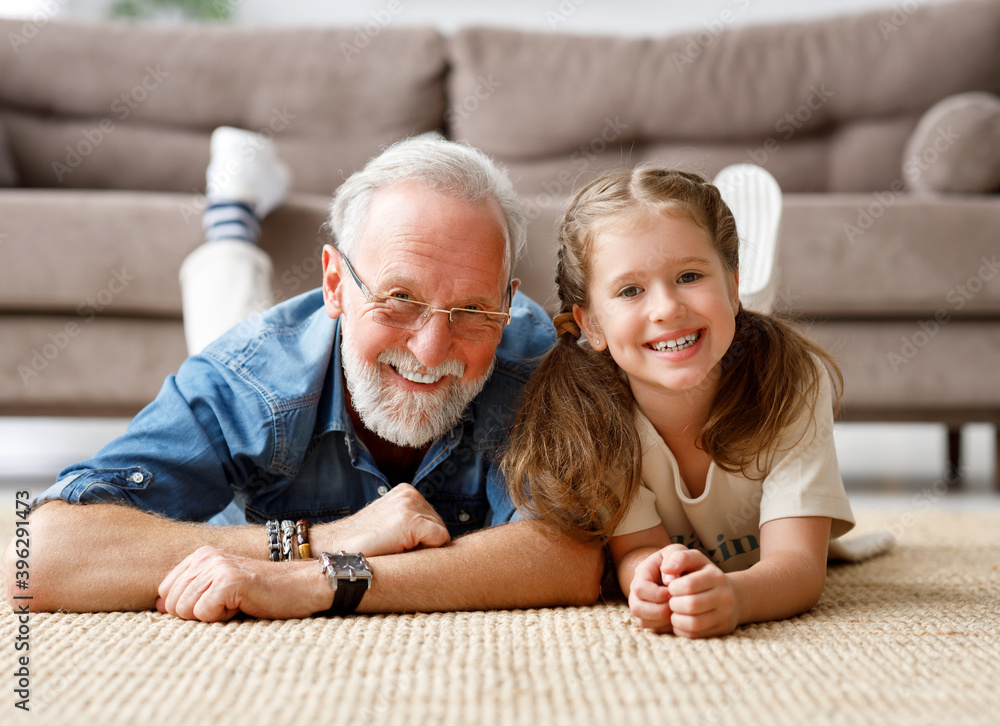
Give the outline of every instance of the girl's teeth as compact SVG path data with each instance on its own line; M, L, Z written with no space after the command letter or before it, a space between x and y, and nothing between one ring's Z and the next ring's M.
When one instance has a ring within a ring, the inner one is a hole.
M657 351L669 350L672 351L682 350L690 346L700 338L700 332L696 332L674 340L662 341L649 347Z

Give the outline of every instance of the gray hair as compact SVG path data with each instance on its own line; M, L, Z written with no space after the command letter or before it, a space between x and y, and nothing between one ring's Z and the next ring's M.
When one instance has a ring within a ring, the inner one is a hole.
M366 225L372 195L379 190L405 180L416 180L435 191L452 195L464 201L472 203L494 198L502 209L506 222L505 237L510 265L509 279L513 278L514 267L525 246L527 218L516 192L506 173L484 153L466 144L446 140L438 135L424 134L396 142L368 162L364 168L351 175L338 189L331 204L328 225L334 236L334 246L347 257L351 257Z

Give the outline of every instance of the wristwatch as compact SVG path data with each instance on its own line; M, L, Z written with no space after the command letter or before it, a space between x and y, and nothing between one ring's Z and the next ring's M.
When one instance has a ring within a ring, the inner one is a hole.
M355 611L365 593L372 585L372 570L362 553L348 553L343 550L334 554L325 552L321 553L319 559L322 570L330 582L334 592L333 604L328 610L317 614L325 616L346 614Z

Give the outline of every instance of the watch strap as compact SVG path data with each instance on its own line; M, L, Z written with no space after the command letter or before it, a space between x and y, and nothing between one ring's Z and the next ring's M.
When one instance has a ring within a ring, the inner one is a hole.
M353 582L349 581L340 581L334 596L333 604L326 614L331 615L348 614L354 612L361 601L368 588L368 582L365 580L357 580Z
M329 609L314 614L318 616L335 616L349 614L355 611L371 583L371 571L362 554L358 553L350 556L361 559L361 570L364 574L353 579L348 577L344 577L334 572L330 554L325 552L320 555L320 562L324 572L334 589L333 603ZM341 551L340 556L348 556L348 553ZM349 570L354 578L356 570Z

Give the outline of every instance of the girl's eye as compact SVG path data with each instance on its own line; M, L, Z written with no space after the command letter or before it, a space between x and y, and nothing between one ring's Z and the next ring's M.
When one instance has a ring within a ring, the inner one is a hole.
M633 285L632 286L628 286L619 291L619 296L623 297L627 299L632 298L636 296L641 293L641 288L637 286Z
M683 283L689 283L694 282L702 278L702 274L695 272L685 272L678 278L678 282Z

